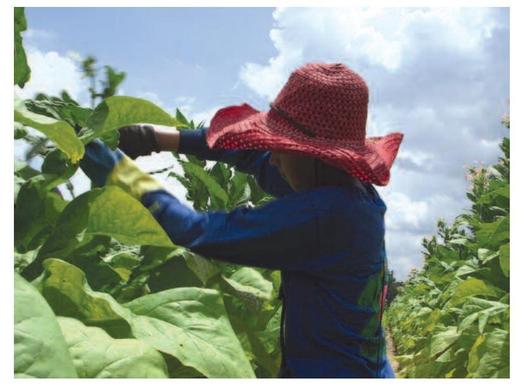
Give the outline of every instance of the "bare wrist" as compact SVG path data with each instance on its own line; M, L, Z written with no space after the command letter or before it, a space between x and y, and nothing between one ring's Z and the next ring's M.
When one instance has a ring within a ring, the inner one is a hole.
M154 125L155 137L157 141L159 147L161 151L170 151L174 152L178 151L180 140L180 132L174 127L165 126L159 125Z

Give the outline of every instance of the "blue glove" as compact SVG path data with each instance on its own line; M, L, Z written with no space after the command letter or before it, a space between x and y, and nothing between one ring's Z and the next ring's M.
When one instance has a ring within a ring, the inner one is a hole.
M108 184L112 184L117 185L135 197L140 200L145 193L156 190L163 189L162 185L155 179L141 170L136 164L119 149L113 150L97 138L86 146L85 154L80 163L80 167L84 172L92 181L95 187L101 187Z

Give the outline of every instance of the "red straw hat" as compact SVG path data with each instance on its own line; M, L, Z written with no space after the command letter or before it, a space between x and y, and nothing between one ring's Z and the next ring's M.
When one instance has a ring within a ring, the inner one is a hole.
M208 145L212 148L235 149L252 149L293 152L314 157L336 167L361 180L382 186L387 185L390 178L390 170L403 137L402 133L396 132L380 137L366 137L366 130L368 95L368 88L363 78L343 64L310 63L302 66L294 71L267 112L260 112L247 104L223 108L216 112L211 121L207 137Z

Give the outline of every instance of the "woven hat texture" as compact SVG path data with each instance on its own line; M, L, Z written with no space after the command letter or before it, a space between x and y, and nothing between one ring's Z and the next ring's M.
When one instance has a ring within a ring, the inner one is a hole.
M387 185L390 179L390 170L395 159L403 136L400 131L377 137L366 137L366 128L368 104L368 87L361 76L343 64L308 63L293 71L286 83L270 106L269 111L261 112L246 104L225 107L217 111L211 121L207 137L209 148L266 150L298 153L314 157L334 166L363 181L382 186Z

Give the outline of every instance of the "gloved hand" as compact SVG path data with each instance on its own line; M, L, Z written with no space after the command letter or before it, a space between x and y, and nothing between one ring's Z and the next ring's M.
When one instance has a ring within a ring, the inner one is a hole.
M127 155L131 158L135 159L140 156L150 155L153 152L161 152L158 141L156 137L154 128L150 125L129 125L131 126L126 126L119 129L120 137L118 147Z
M124 155L119 149L115 150L111 150L108 146L97 138L85 147L85 153L83 158L80 162L80 167L84 172L92 181L95 187L100 187L109 184L116 185L139 200L144 194L148 192L162 189L164 187L155 178L144 172L129 158Z

